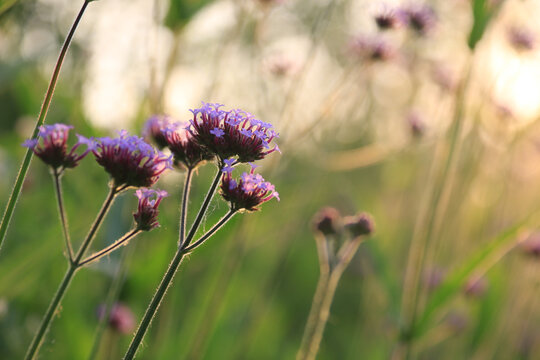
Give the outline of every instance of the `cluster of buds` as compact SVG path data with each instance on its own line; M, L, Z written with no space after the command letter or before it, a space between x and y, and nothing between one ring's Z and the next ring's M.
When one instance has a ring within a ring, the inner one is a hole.
M56 171L62 172L65 168L73 168L77 166L82 159L86 156L89 151L94 150L94 144L78 134L79 141L73 146L68 153L67 142L69 135L69 131L74 127L59 123L57 124L41 126L37 138L26 140L22 146L32 149L35 155L39 157L44 163L51 167ZM87 150L79 154L76 151L82 143L87 146ZM40 144L40 139L42 140Z
M156 182L161 174L167 169L172 168L172 161L170 157L155 149L141 138L134 136L129 136L126 131L120 131L119 136L115 138L105 137L89 140L94 142L92 150L97 162L110 174L115 186L124 188L133 187L150 187Z
M161 190L157 190L145 188L136 190L135 195L138 199L138 207L137 212L133 214L135 222L138 230L149 231L159 226L157 219L159 212L157 208L164 197L168 196L168 192Z
M221 185L221 194L225 200L229 202L231 210L236 211L243 210L250 211L254 211L258 210L257 206L275 197L279 202L279 194L275 191L275 187L270 183L265 181L263 177L259 174L255 174L253 168L250 173L244 172L238 180L233 179L232 174L232 163L228 162L223 170L224 174Z

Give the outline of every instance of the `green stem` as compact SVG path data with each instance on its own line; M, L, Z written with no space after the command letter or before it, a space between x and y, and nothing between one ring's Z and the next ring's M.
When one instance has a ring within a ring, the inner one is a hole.
M189 244L193 238L202 220L210 202L214 194L221 179L222 175L222 167L221 163L218 167L218 171L211 186L197 215L186 238L185 244L181 247L186 248Z
M181 208L180 222L179 231L180 231L179 238L179 248L182 248L185 240L185 231L186 225L187 207L188 201L191 184L193 169L189 168L186 175L186 179L184 185L183 195L182 199Z
M237 211L231 209L227 214L220 219L218 223L217 223L209 230L198 240L189 246L186 246L183 251L186 253L190 252L200 245L209 238L217 231L227 222L231 219L231 218L236 212Z
M41 109L32 134L32 139L37 138L39 127L44 123L52 98L65 55L66 55L76 29L85 11L87 6L91 0L85 0L65 40L56 63ZM26 153L16 180L0 225L0 250L6 235L8 226L14 211L15 206L17 201L33 155L33 151L29 148Z
M121 238L116 241L112 244L98 252L79 262L78 266L81 267L87 264L100 259L101 258L114 250L128 241L135 236L139 234L143 230L135 229L125 234L122 238Z
M166 272L149 305L128 349L124 358L126 360L134 359L138 348L150 324L158 309L167 290L170 286L173 278L178 268L185 253L182 249L178 249Z
M62 282L59 287L49 306L47 311L42 320L40 327L28 349L25 360L31 360L35 358L44 340L46 334L49 328L53 318L68 287L76 271L80 266L80 260L93 239L104 217L111 205L117 193L116 187L111 187L110 191L88 234L80 248L73 262L71 262Z
M73 263L73 259L74 255L72 247L69 233L68 228L67 218L66 218L64 209L62 192L61 181L61 173L59 173L57 169L53 169L53 176L55 184L55 192L57 199L57 201L59 212L65 243L68 259L70 263Z

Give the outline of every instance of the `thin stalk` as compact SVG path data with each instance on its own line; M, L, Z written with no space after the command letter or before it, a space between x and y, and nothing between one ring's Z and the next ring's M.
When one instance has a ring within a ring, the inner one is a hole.
M179 238L179 248L182 248L185 240L185 235L187 211L187 207L192 178L193 170L192 168L189 168L186 175L186 179L184 185L181 207L180 223L179 230L180 231Z
M121 238L116 241L112 244L98 252L83 260L77 266L81 267L87 264L100 259L101 258L111 252L131 239L143 231L138 229L134 229L127 233Z
M214 194L221 179L222 175L222 165L218 166L218 170L214 180L208 192L207 193L202 205L194 221L186 238L185 244L181 247L185 248L187 247L193 238L202 220L210 202Z
M182 249L178 249L153 297L147 309L134 337L133 338L124 358L126 360L130 360L134 358L138 348L144 336L162 301L166 292L170 286L173 278L176 273L179 266L185 253Z
M352 259L358 248L361 242L361 238L358 238L343 246L338 255L338 260L335 267L331 269L327 280L321 286L322 299L319 306L315 311L315 325L312 331L306 328L307 337L303 343L296 357L297 360L313 360L317 355L324 331L327 322L330 314L330 310L336 290L342 275Z
M67 220L64 209L61 182L61 173L59 173L57 169L53 169L53 175L55 186L55 192L57 199L58 208L59 210L59 214L62 226L66 249L68 259L70 263L73 263L74 254L72 249Z
M105 215L108 211L117 193L116 187L111 187L110 191L88 234L80 248L76 256L74 261L70 263L67 271L60 285L49 306L47 311L42 320L40 327L28 349L25 360L35 359L47 333L53 318L68 287L77 269L80 267L79 262L93 239Z
M57 82L64 59L70 45L76 29L87 7L91 0L85 0L65 40L60 52L50 81L32 135L32 139L37 138L39 127L43 124L47 114ZM10 221L25 178L34 152L29 148L26 153L17 177L0 225L0 250L6 235L8 226Z
M190 252L200 245L210 237L217 231L227 222L229 221L234 214L236 214L236 211L231 209L228 213L224 216L209 230L199 239L195 242L189 246L185 247L184 250L185 254Z

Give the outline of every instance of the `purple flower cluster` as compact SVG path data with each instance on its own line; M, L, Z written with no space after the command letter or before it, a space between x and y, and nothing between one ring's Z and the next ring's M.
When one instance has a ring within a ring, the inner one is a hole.
M26 140L22 146L32 149L35 154L45 163L53 168L62 170L66 168L73 168L77 166L81 159L85 157L89 151L93 150L93 144L83 137L77 134L79 140L68 153L67 148L67 142L69 135L69 131L74 127L58 123L57 124L41 126L37 138ZM79 154L75 152L81 144L87 145L87 150ZM43 139L40 145L39 138Z
M161 129L161 133L166 145L173 154L175 165L180 166L184 166L192 170L205 161L213 160L214 155L195 141L192 135L186 128L189 124L176 122L168 124L166 127Z
M160 150L168 146L167 140L166 140L165 135L162 130L168 127L172 123L171 119L167 116L159 115L152 115L146 122L142 134L144 139L148 141L153 141Z
M138 229L145 231L149 231L159 226L157 219L159 212L157 208L164 197L168 196L168 192L161 190L157 190L145 188L141 188L136 190L135 196L139 199L137 212L133 214Z
M406 26L419 35L426 35L436 26L436 15L434 11L430 6L423 4L410 4L404 7L389 8L385 6L382 11L381 11L374 16L374 20L380 30L388 30Z
M190 110L193 114L193 118L188 129L196 141L218 157L223 160L233 157L237 157L238 162L250 162L262 159L267 155L279 149L277 145L271 146L272 140L278 137L272 125L257 119L250 113L237 109L228 111L220 109L223 105L203 102L203 106L197 109Z
M103 137L92 140L95 144L92 150L97 162L109 173L114 181L115 186L120 187L150 187L157 181L160 175L167 169L172 168L172 162L171 158L156 150L142 139L136 136L129 136L126 131L121 131L118 138Z
M222 180L221 187L221 193L224 199L230 203L231 209L236 211L241 210L254 211L258 210L257 206L275 197L279 202L279 194L275 191L275 187L270 182L266 182L260 174L254 174L253 170L249 173L243 173L239 180L232 179L232 171L226 171Z
M510 43L516 51L532 51L535 47L536 39L534 34L529 29L522 27L513 26L508 29L507 34L508 39Z
M367 36L358 36L352 39L350 43L350 48L352 53L359 58L363 60L378 61L386 61L392 59L396 54L396 50L386 41L382 38L377 36Z

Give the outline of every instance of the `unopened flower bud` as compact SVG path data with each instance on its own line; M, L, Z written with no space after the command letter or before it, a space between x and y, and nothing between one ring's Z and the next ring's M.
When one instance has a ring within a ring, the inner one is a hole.
M354 237L369 235L373 233L374 229L374 222L371 216L367 213L360 213L360 214L353 216L346 217L344 220L344 226L350 234Z
M136 191L135 196L139 199L138 206L138 211L133 215L136 223L139 230L148 231L152 230L154 228L159 226L157 219L159 212L157 208L164 197L168 196L167 191L142 188L137 190Z
M321 233L326 236L331 235L335 235L341 231L342 221L341 216L338 210L332 207L325 207L320 210L313 218L313 225L315 230Z

